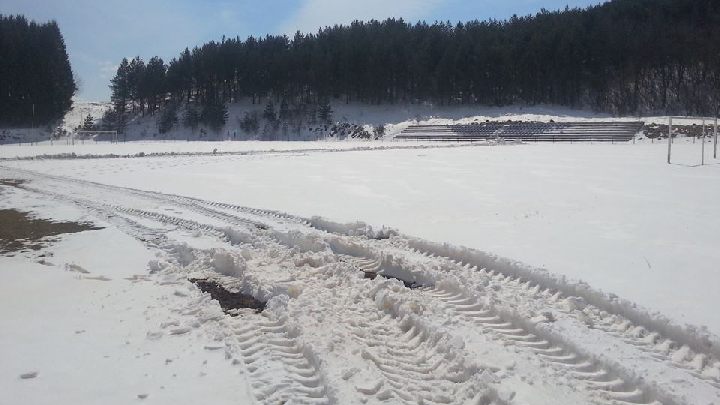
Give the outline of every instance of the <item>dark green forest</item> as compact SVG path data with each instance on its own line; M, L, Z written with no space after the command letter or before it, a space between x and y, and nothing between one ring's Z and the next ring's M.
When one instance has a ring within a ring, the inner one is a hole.
M720 2L713 0L615 0L595 7L551 12L544 10L533 16L513 17L507 20L472 21L455 25L440 22L411 24L401 20L369 21L322 28L316 33L256 38L223 38L183 52L166 64L160 59L123 61L113 82L113 99L123 112L126 106L153 111L166 102L186 100L204 105L217 105L246 97L256 101L269 97L295 105L299 103L319 103L332 98L350 102L377 103L416 103L505 105L519 103L530 105L544 103L592 109L621 115L646 113L677 114L716 114L720 105Z
M63 37L56 22L52 21L47 23L39 24L20 16L0 16L0 126L38 126L50 124L63 117L72 105L72 97L77 89L71 68Z

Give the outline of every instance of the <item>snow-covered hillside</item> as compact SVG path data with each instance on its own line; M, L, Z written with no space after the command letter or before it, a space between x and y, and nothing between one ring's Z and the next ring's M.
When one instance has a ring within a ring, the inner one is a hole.
M331 103L333 124L358 125L372 136L376 127L383 126L385 131L384 139L391 139L411 124L461 124L489 120L514 120L547 122L607 120L636 121L639 117L612 117L606 114L557 106L517 106L495 107L459 105L407 104L386 104L378 105L355 103L348 104L337 101ZM338 138L351 137L352 131L339 129L334 131L328 126L315 122L309 123L307 117L298 130L291 127L284 129L281 124L279 129L266 133L264 128L266 123L262 118L265 103L252 104L249 100L228 104L228 119L225 127L217 132L201 127L193 131L178 123L172 130L165 134L160 134L158 128L159 112L154 115L136 115L128 125L125 140L150 139L188 139L219 140L232 139L236 140L253 139L290 140L315 140L333 137ZM242 130L241 121L246 114L256 115L259 119L259 130L247 133ZM666 123L667 117L643 117L648 122ZM184 111L182 107L177 113L181 123Z
M446 125L501 120L545 122L618 121L643 121L647 123L667 124L667 116L615 117L604 114L558 106L516 106L494 107L461 105L449 106L426 104L387 104L379 105L332 102L332 124L323 124L306 116L292 125L278 124L277 128L269 127L263 117L264 103L253 104L248 100L228 104L228 117L226 125L217 131L201 125L194 129L184 127L183 122L186 104L177 109L177 121L168 132L160 133L159 126L162 109L154 114L138 112L130 116L125 132L118 137L121 141L200 140L208 142L232 140L294 141L341 140L357 140L362 137L376 138L378 128L384 129L381 139L391 140L410 125L421 124ZM80 141L75 132L89 114L99 127L102 123L101 116L112 107L110 103L75 100L73 107L58 128L30 128L0 129L0 143L34 143L49 140L53 132L59 144ZM243 130L242 120L248 115L255 116L257 120L257 130ZM110 135L94 135L96 141L111 141ZM682 121L682 125L700 124L699 120Z
M82 125L87 116L91 116L96 123L111 106L109 102L98 102L73 99L73 106L61 122L56 125L44 126L40 126L33 128L0 128L0 144L10 144L35 143L47 141L49 144L51 137L60 142L62 142L73 136L78 127Z
M73 107L66 115L60 127L69 133L74 131L83 124L84 120L89 116L96 122L98 122L106 111L111 108L111 104L107 102L84 101L86 100L75 99L73 102Z

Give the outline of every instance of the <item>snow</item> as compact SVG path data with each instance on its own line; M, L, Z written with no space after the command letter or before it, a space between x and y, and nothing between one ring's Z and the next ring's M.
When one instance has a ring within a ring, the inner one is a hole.
M370 142L359 148L344 142L317 143L305 149L293 143L271 153L264 143L221 143L253 153L229 155L148 156L129 159L6 160L0 163L0 176L28 180L21 188L0 187L0 206L29 208L46 218L91 220L106 228L67 236L43 250L53 266L36 264L36 252L0 258L4 282L0 296L0 316L12 323L0 332L0 355L11 360L0 371L0 390L29 403L47 403L51 392L67 403L146 401L156 403L276 403L292 398L301 403L368 404L418 402L420 397L464 403L566 405L584 403L610 404L621 398L644 404L718 403L720 376L718 299L712 286L719 285L717 238L718 165L707 147L706 166L699 166L699 146L683 140L675 143L673 165L667 165L665 143L591 144L525 144L458 146ZM261 314L236 309L236 317L224 316L215 302L186 281L190 278L206 279L268 303ZM206 151L207 143L138 143L119 144L129 153L162 153L181 144L193 153ZM42 146L26 146L27 157L46 153ZM36 301L25 300L27 286L38 292ZM98 156L113 149L105 143L102 150L85 152ZM363 272L379 275L371 281Z
M333 154L284 154L222 157L150 158L130 160L19 162L13 166L107 183L285 211L308 217L319 214L338 222L363 220L376 226L387 225L430 240L474 247L589 283L593 287L622 296L683 323L707 326L720 335L720 315L706 309L720 304L709 285L720 285L720 274L713 269L719 257L714 229L720 224L713 205L720 199L720 189L713 186L719 174L717 165L687 167L698 163L697 145L678 143L675 148L676 165L665 164L665 144L588 145L523 145L496 147L348 152Z
M112 104L108 102L102 102L88 101L75 98L77 99L73 99L73 105L70 111L65 116L61 125L61 128L69 132L74 131L83 124L87 116L90 115L96 123L101 119L104 113L112 107Z
M59 241L42 250L44 264L39 263L28 253L20 253L13 257L0 256L0 273L3 283L0 299L0 356L2 363L0 370L0 403L46 404L51 403L75 404L86 403L125 404L144 399L154 404L198 403L210 398L214 404L246 404L251 394L235 381L238 370L226 360L222 351L212 352L203 348L217 344L212 337L217 326L207 323L198 328L190 327L186 333L173 336L174 325L192 324L192 317L182 315L181 311L209 305L197 300L198 292L187 282L162 285L146 278L148 263L155 255L136 240L108 224L94 220L105 229L63 236ZM33 214L63 220L87 220L85 213L66 205L34 199L24 193L3 191L0 195L0 208L20 204L25 209L32 207Z
M397 148L454 147L459 145L434 142L378 142L356 141L301 141L289 142L279 141L273 142L263 141L139 141L116 143L87 141L83 143L77 141L74 145L67 141L63 140L51 143L47 141L34 144L20 144L0 145L0 159L34 158L36 159L85 157L89 158L104 157L144 157L150 155L180 155L249 154L279 152L290 152L331 151L377 149Z

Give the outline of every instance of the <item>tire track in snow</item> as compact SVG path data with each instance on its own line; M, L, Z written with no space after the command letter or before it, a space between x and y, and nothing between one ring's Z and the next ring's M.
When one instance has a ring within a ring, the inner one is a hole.
M654 358L685 369L694 377L707 381L720 389L720 362L712 351L695 351L686 343L680 343L646 327L634 323L622 315L606 311L586 302L582 296L570 295L543 284L539 281L529 280L520 276L506 274L501 271L480 267L467 261L457 260L444 256L437 256L429 250L418 249L416 245L410 248L416 253L440 261L442 266L453 270L470 269L492 281L493 285L508 290L521 300L536 301L574 318L580 323L589 324L595 329L604 331L616 338L635 347L639 350L652 354Z
M239 321L251 324L235 328L239 351L251 379L251 385L259 402L265 404L275 404L292 399L297 403L320 404L329 402L313 368L303 356L299 348L289 339L282 323L268 320L253 321L251 317L239 317ZM377 394L379 400L394 398L404 403L447 404L460 403L453 400L453 391L447 386L462 382L462 376L450 372L457 364L443 365L443 354L438 353L426 333L419 333L414 327L404 330L398 328L392 333L383 334L382 327L374 329L374 340L383 335L381 352L374 352L369 348L364 351L363 356L380 370L390 388L381 392L373 392L371 387L363 391L367 395ZM121 214L146 219L192 231L202 231L224 240L228 239L223 229L195 221L155 212L102 203L98 205L76 198L72 200L85 208L117 217ZM476 404L504 404L489 391L477 398ZM53 193L45 193L57 199L64 196ZM377 342L370 345L365 342L365 346L379 346ZM450 374L443 377L437 377L444 372ZM381 326L387 326L387 319ZM417 362L413 357L421 357ZM307 399L298 399L304 395ZM263 350L263 355L256 355Z
M711 382L714 386L720 388L720 361L711 343L699 341L694 337L689 337L684 333L678 333L685 343L679 343L648 326L632 322L626 317L616 312L611 312L606 309L601 309L594 305L584 302L583 314L591 318L596 329L603 330L642 350L653 353L655 357L686 369L695 377ZM545 285L539 281L532 281L519 276L505 274L500 271L490 270L490 274L497 281L505 284L514 283L526 288L516 289L529 300L536 300L540 298L545 302L569 315L574 315L559 304L561 300L585 300L584 296L574 296ZM325 231L331 226L330 221L320 222L274 211L249 208L231 204L211 202L193 198L187 200L201 205L218 207L270 218L287 220L298 224L309 225L317 229ZM438 256L430 249L420 249L420 243L410 248L413 252L423 254L429 257L445 257L455 264L462 265L467 263L447 256ZM338 231L343 225L334 224L333 234L344 234Z
M503 342L508 342L532 353L544 361L571 374L577 381L598 394L597 404L638 404L661 405L662 403L635 384L619 377L620 373L614 371L611 365L600 366L595 360L577 353L570 347L555 339L547 339L540 337L538 332L533 330L530 322L521 323L513 320L523 317L519 314L505 315L481 303L479 299L464 292L458 292L461 288L455 288L454 291L441 288L420 286L418 290L426 293L453 309L456 314L470 321ZM366 258L352 258L348 260L364 272L383 274L382 261L378 259Z
M271 318L272 316L264 313L260 315L252 314L229 320L236 323L242 322L242 326L234 326L234 336L236 340L235 351L243 357L234 364L242 363L250 379L250 385L257 401L261 404L273 405L281 403L288 403L316 405L337 403L328 398L325 386L317 372L294 341L289 337L282 321ZM84 199L47 191L28 186L22 186L25 190L74 204L113 224L126 233L154 248L160 248L173 256L176 245L161 231L151 228L118 213L144 218L190 230L202 230L222 239L225 235L213 227L193 221L151 212L94 202Z
M286 403L323 405L332 403L328 397L326 388L317 371L293 339L289 337L284 322L264 313L260 315L242 316L232 319L237 324L234 329L238 350L242 355L242 361L251 378L251 386L258 401L263 404L282 404Z
M591 359L581 355L561 343L544 338L527 326L511 320L511 317L502 314L482 304L477 298L464 293L438 287L421 287L421 289L442 302L461 316L469 320L479 327L504 341L534 353L537 357L551 364L555 367L567 370L575 379L582 383L590 390L597 391L600 397L596 401L601 404L639 404L658 405L663 404L634 384L624 380L608 367L603 367Z
M676 364L687 369L696 377L715 382L717 379L714 373L720 370L720 364L709 353L695 352L689 347L684 347L658 333L637 325L618 314L605 311L588 304L584 307L597 328L638 347L639 349L654 353L660 359L671 360ZM159 194L87 182L80 180L70 180L80 186L94 185L108 191L122 193L130 193L138 197L150 199L173 206L178 206L232 225L252 226L261 231L279 223L290 223L300 226L307 227L312 221L290 215L267 210L258 210L230 204L218 203L192 198ZM499 270L487 270L476 267L474 271L483 273L501 287L516 294L525 300L539 300L561 310L560 302L577 297L552 288L537 280L531 280ZM115 210L130 215L154 220L167 224L214 235L227 241L232 238L223 227L214 226L191 220L139 209L108 205L104 209ZM452 255L446 256L438 255L437 249L430 248L424 249L418 247L418 241L413 239L409 247L405 245L406 255L422 254L436 261L443 262L448 271L472 267L471 260L455 260L460 258ZM397 244L384 246L390 242L371 240L365 238L354 236L351 241L364 245L367 251L392 247L397 249ZM372 272L380 268L382 262L373 256L359 255L357 266ZM598 391L611 391L620 383L608 381L600 381ZM343 233L335 230L330 237L340 237ZM53 176L55 181L68 182L65 178ZM238 216L222 210L240 212ZM573 316L574 312L562 311ZM48 176L32 174L41 178Z
M439 353L430 336L413 326L408 326L404 329L397 327L390 333L386 332L387 318L379 326L373 329L372 342L364 340L355 333L354 337L370 347L383 347L375 350L368 348L364 350L363 357L377 366L390 388L383 390L374 390L373 386L360 391L367 395L376 395L382 401L393 398L408 404L422 403L427 404L460 404L465 402L455 402L455 391L450 387L467 381L468 375L462 376L462 367L456 355L455 362L447 363L446 354ZM254 365L257 359L252 356L261 346L273 350L280 350L278 356L282 359L297 360L300 351L283 337L277 337L263 345L258 343L258 330L264 333L282 333L282 324L272 324L273 328L268 328L268 324L260 324L258 328L251 326L238 332L242 355L251 356L245 360L251 374L258 370ZM291 382L297 380L275 382L275 385L284 389L283 394L270 394L268 390L258 388L268 384L274 374L273 370L259 373L258 382L251 385L258 391L258 399L265 403L282 403L291 394L304 394L311 395L312 401L307 403L325 403L326 398L322 397L316 401L312 395L320 395L321 391L316 385L301 387ZM112 207L115 210L190 230L199 230L209 232L222 239L229 240L221 229L197 222L154 212L118 207ZM491 389L475 398L474 404L504 404ZM306 363L301 364L291 364L295 369L286 367L292 376L298 367L306 369L311 366ZM241 343L247 339L249 343Z
M324 388L318 385L318 378L305 379L314 372L308 361L300 358L300 349L288 339L281 323L276 321L250 322L251 326L236 329L239 351L252 379L251 385L261 403L280 403L291 398L298 403L327 403ZM385 351L378 353L369 348L364 351L364 357L382 372L384 379L391 388L378 394L378 399L396 398L404 403L447 404L456 403L453 398L453 391L448 387L461 382L462 376L449 370L460 366L453 364L443 366L444 355L439 353L425 333L418 333L414 326L404 330L396 327L395 332L384 338ZM221 239L228 240L225 229L191 220L155 212L104 203L95 203L75 197L69 199L87 210L98 212L117 218L135 217L145 220L150 220L191 231L201 231ZM474 404L503 404L491 390L485 390L482 395L478 395ZM33 189L58 199L68 199L65 195ZM423 386L431 375L436 375L433 383L428 386ZM308 395L308 401L298 401L298 395ZM419 362L407 357L422 356ZM278 360L273 364L268 362L267 357ZM255 356L261 350L267 353L263 356ZM211 212L212 217L218 217L216 212ZM281 369L286 371L283 375L277 371ZM167 239L162 233L159 238ZM367 395L372 389L365 389Z
M495 391L476 378L484 371L466 359L464 352L451 346L445 334L419 327L417 323L397 314L377 300L377 295L386 287L382 284L361 278L347 262L336 262L325 271L326 285L306 284L307 289L299 299L298 307L311 309L321 304L324 315L321 323L335 330L340 329L345 339L338 343L346 351L350 351L368 367L357 372L360 381L356 381L355 391L363 395L365 400L409 404L505 404ZM343 379L351 379L356 372L349 372ZM303 296L312 297L313 305Z
M365 340L356 333L352 335L369 347L381 347L378 352L368 348L364 350L363 357L377 366L390 388L376 391L371 387L360 391L367 395L375 395L382 401L393 398L408 404L422 403L427 404L462 404L454 400L456 394L452 386L465 382L469 376L464 375L457 355L454 362L447 363L446 354L438 352L434 342L428 334L420 331L414 326L409 326L404 329L396 327L393 333L384 332L388 322L385 317L378 327L373 328L372 342ZM267 324L247 327L237 332L241 349L251 374L258 372L257 381L251 384L256 391L258 399L264 403L281 403L294 395L309 395L312 399L309 403L326 403L327 399L321 396L324 391L315 385L318 379L313 379L308 385L295 374L300 367L305 374L311 366L307 362L296 364L300 350L283 336L271 339L269 343L260 343L258 333L284 333L281 324L275 323L270 329ZM226 236L215 227L159 213L113 206L114 210L191 230L200 230L212 233L220 238ZM265 364L260 370L255 366L257 359L252 355L262 347L280 352L274 356L286 360L285 369L291 374L291 380L272 381L272 376L276 374L271 365L269 372ZM475 404L504 404L491 389L475 397ZM275 392L277 388L269 389L260 389L267 385L283 388L280 393ZM302 386L297 385L298 380Z

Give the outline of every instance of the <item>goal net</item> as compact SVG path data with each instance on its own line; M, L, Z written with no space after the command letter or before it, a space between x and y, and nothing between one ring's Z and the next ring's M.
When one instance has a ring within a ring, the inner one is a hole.
M701 131L700 136L701 142L701 165L704 165L705 161L705 144L708 136L712 136L713 140L713 158L717 160L717 147L718 125L718 117L703 117L681 116L670 116L668 123L668 148L667 163L670 164L672 155L672 148L674 133L673 126L678 127L680 123L691 121L696 125L699 121L701 124ZM694 137L698 135L693 134Z

